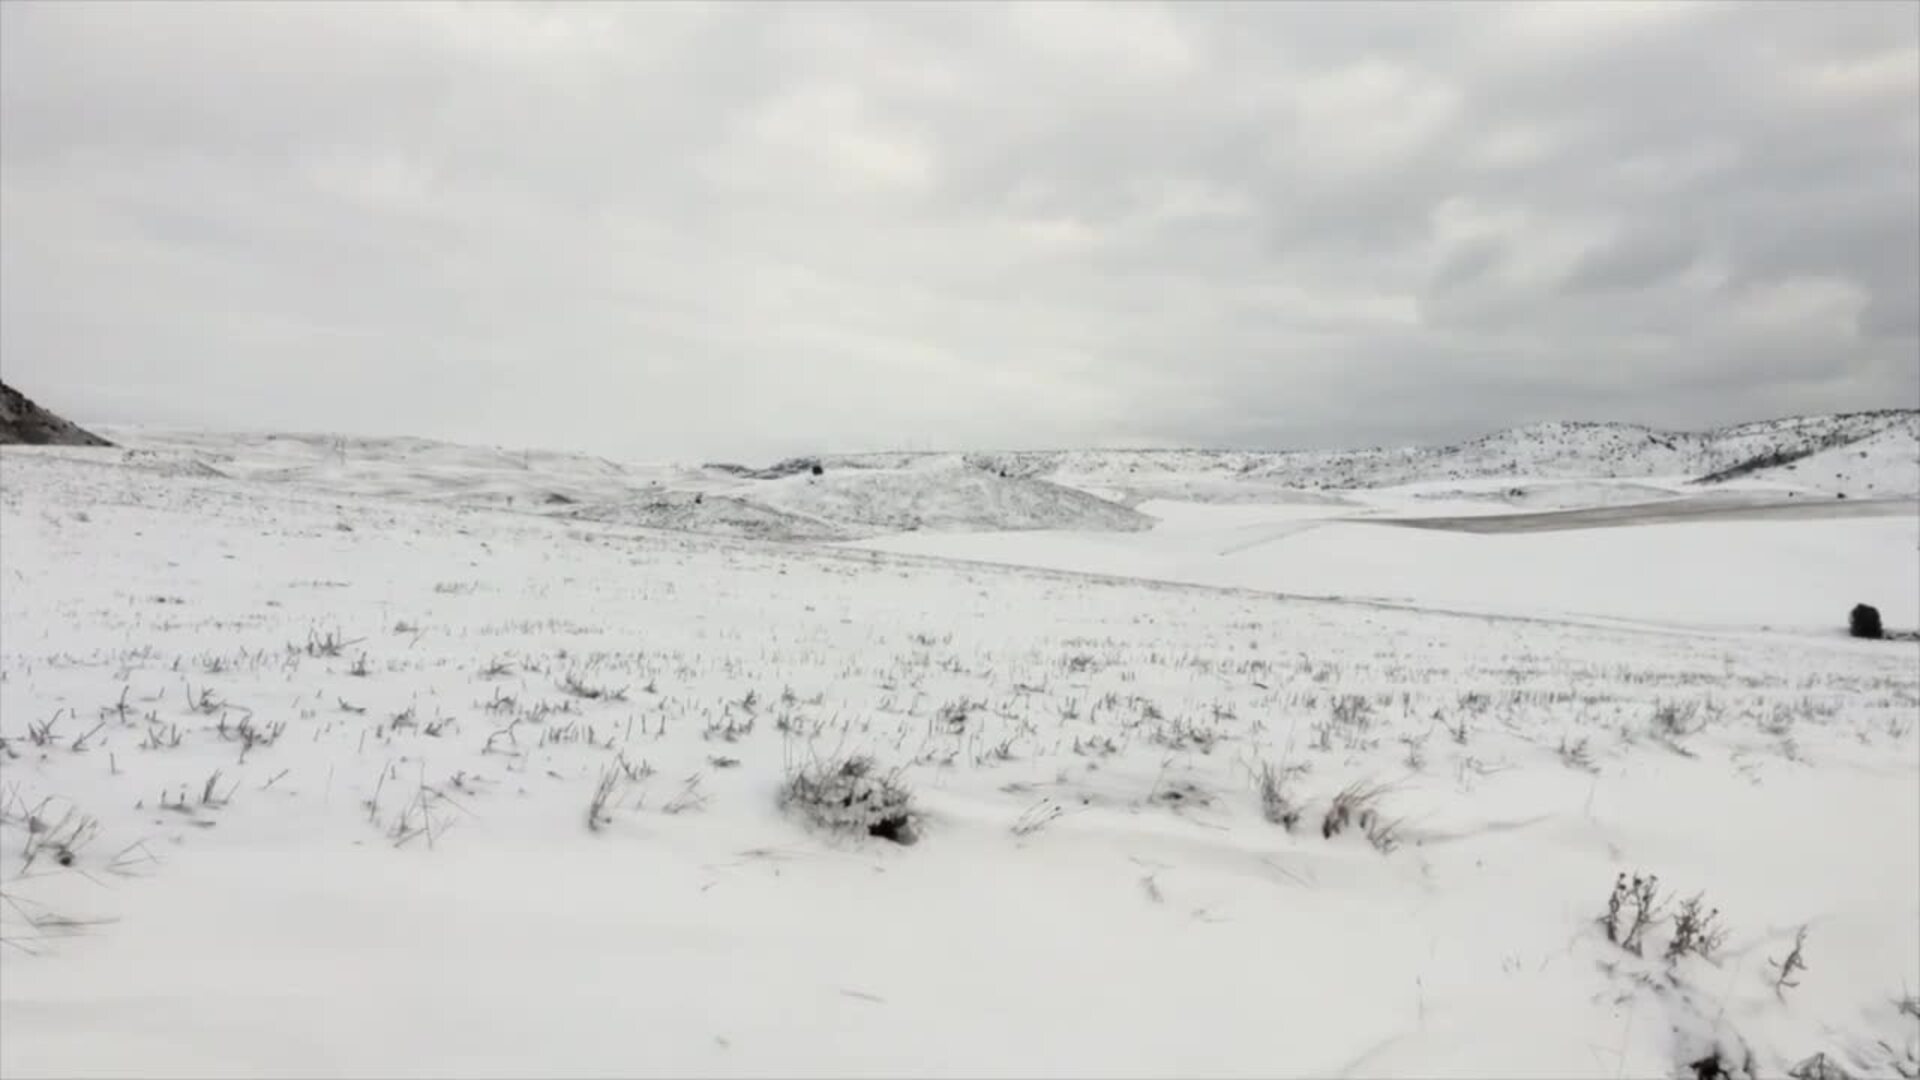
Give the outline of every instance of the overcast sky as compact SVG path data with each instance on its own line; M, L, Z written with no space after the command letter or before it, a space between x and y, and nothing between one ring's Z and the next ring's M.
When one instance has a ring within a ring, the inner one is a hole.
M78 419L230 428L343 431L572 448L629 457L758 459L811 450L1109 445L1310 446L1446 439L1546 418L1619 419L1688 427L1799 412L1920 406L1920 4L1416 4L648 5L0 4L0 370L16 388Z

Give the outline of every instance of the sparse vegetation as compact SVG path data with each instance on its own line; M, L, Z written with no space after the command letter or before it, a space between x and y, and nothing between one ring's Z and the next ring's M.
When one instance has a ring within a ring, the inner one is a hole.
M1802 925L1796 932L1792 949L1782 959L1768 959L1768 965L1774 968L1776 974L1773 985L1776 995L1783 997L1786 989L1796 988L1799 984L1795 977L1807 969L1804 955L1808 926Z
M1591 755L1588 738L1583 736L1577 739L1571 739L1563 735L1557 749L1557 754L1561 762L1568 768L1586 772L1597 772L1598 768Z
M1065 812L1063 808L1051 800L1044 800L1025 809L1011 827L1011 831L1017 836L1027 836L1039 831L1062 816Z
M595 787L590 801L586 818L587 825L590 831L598 831L613 822L607 808L622 775L618 769L610 767L603 770Z
M918 840L918 824L910 791L901 783L897 773L878 773L872 758L856 755L843 758L805 764L791 771L782 793L782 804L817 826L834 832L878 837L899 844L912 844Z
M570 670L563 675L560 685L567 694L586 700L614 702L626 700L626 688L590 683L578 672Z
M393 887L390 910L427 928L412 881L554 845L572 874L619 867L638 904L735 914L829 893L852 911L879 896L932 897L975 881L1023 904L1036 883L1065 892L1062 909L1119 946L1211 950L1232 934L1324 934L1326 955L1405 945L1408 987L1421 1012L1461 1006L1461 953L1521 984L1538 973L1612 1003L1633 1033L1595 1033L1597 1070L1636 1076L1649 1025L1675 1024L1686 1057L1705 1051L1690 1009L1725 1005L1731 1027L1831 1004L1847 1053L1874 1053L1845 1020L1852 944L1836 933L1814 998L1795 998L1807 958L1730 936L1703 895L1667 896L1654 878L1619 877L1600 924L1567 944L1564 924L1597 914L1583 885L1571 915L1534 861L1594 886L1629 859L1685 860L1686 846L1762 834L1785 866L1805 839L1771 820L1772 807L1877 806L1832 783L1829 762L1860 786L1898 781L1920 703L1916 679L1893 652L1791 635L1647 632L1633 627L1424 613L1398 605L1198 589L887 556L859 549L713 542L594 521L595 495L563 510L409 506L405 499L273 503L159 498L129 482L132 495L185 507L180 566L46 586L56 545L29 554L8 588L8 648L0 656L0 844L7 904L50 885L94 897L92 879L131 872L202 873L210 850L324 848L326 871ZM137 546L125 523L140 507L105 503L87 530L42 492L50 533L89 558ZM1511 878L1490 936L1451 949L1471 890ZM982 934L966 896L923 913L928 934ZM1889 900L1820 887L1818 911L1881 916ZM1910 1024L1881 977L1859 1015ZM101 909L147 918L140 888L98 890ZM15 503L15 473L0 478L0 525L42 524ZM1353 929L1341 908L1350 891L1359 910L1418 913ZM18 920L0 928L0 941L57 949ZM245 589L226 588L227 547L248 560ZM849 934L858 917L835 911L822 932ZM1731 1036L1721 1062L1736 1073L1747 1059ZM1714 846L1716 864L1753 855Z
M1344 788L1333 798L1322 820L1322 838L1333 838L1354 827L1362 831L1369 843L1383 854L1389 853L1399 846L1399 822L1381 816L1378 803L1387 790L1385 786L1356 782Z
M1643 952L1645 934L1659 919L1666 901L1658 895L1658 875L1633 874L1631 879L1623 872L1617 876L1601 921L1607 940L1638 956Z
M1724 943L1725 931L1718 923L1719 908L1702 911L1703 895L1697 894L1682 902L1674 917L1674 928L1665 955L1670 962L1691 953L1711 961Z
M1269 822L1282 827L1291 832L1298 823L1301 816L1301 810L1288 791L1289 774L1283 767L1277 768L1270 762L1261 762L1257 778L1262 812L1262 816Z

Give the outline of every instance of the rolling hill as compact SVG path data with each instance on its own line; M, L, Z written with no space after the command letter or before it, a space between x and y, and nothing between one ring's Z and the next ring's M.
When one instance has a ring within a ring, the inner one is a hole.
M1920 439L1920 410L1887 410L1751 422L1702 432L1672 432L1626 423L1550 422L1508 429L1456 444L1344 450L1099 450L994 452L965 454L966 461L986 470L1039 477L1081 488L1162 492L1169 488L1185 490L1187 498L1205 494L1192 489L1197 478L1227 478L1269 488L1364 489L1426 483L1522 477L1563 479L1706 478L1752 463L1770 464L1846 446L1891 431ZM828 468L899 468L915 454L836 455L822 459Z
M1529 425L1450 445L1330 451L1186 450L1102 450L851 454L793 458L770 465L630 463L587 454L464 446L413 438L361 438L305 434L226 434L111 428L106 431L135 453L142 468L183 470L333 493L419 499L608 523L763 539L834 542L898 533L1058 530L1124 534L1153 527L1153 518L1137 508L1154 500L1217 504L1344 505L1363 492L1405 487L1414 498L1549 510L1680 498L1688 488L1767 493L1772 497L1920 498L1920 411L1898 410L1762 421L1702 432L1666 432L1631 424L1559 422Z

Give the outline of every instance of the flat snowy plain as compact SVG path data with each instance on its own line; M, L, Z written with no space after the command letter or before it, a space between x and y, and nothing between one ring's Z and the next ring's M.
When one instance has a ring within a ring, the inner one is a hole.
M883 1075L1681 1077L1715 1054L1737 1075L1780 1076L1818 1053L1853 1076L1920 1076L1920 645L1845 638L1846 608L1872 600L1896 629L1920 623L1920 523L1909 501L1842 516L1740 517L1506 533L1409 528L1384 518L1492 513L1486 501L1414 487L1267 502L1140 502L1147 531L905 534L827 546L694 536L544 515L466 500L337 491L215 474L176 454L7 448L0 468L0 1073L10 1076ZM796 768L866 753L914 793L918 843L824 834L781 809L781 788ZM1654 873L1666 905L1636 953L1610 941L1600 922L1619 874ZM1668 956L1681 901L1700 893L1725 933L1717 948ZM413 477L467 467L412 458ZM1803 969L1780 970L1804 930Z

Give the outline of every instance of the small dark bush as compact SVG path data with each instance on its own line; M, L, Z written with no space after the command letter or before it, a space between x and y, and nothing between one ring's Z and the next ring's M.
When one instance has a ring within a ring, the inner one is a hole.
M918 838L918 824L910 792L894 774L876 774L871 758L857 756L833 761L812 763L791 772L782 793L782 804L800 812L815 825L838 832L869 835L902 845L915 843Z
M1726 932L1718 923L1719 910L1715 907L1702 914L1702 895L1697 895L1682 902L1674 921L1674 932L1665 954L1668 961L1677 960L1690 953L1711 960L1724 943Z
M1876 608L1865 604L1858 604L1851 610L1849 622L1850 635L1859 638L1879 639L1885 637L1880 614Z
M816 462L811 467L811 475L818 477L819 476L823 475L824 470L822 465Z
M1636 955L1642 955L1642 935L1660 919L1660 911L1666 902L1658 895L1658 875L1633 874L1630 882L1625 873L1619 873L1609 898L1606 914L1599 920L1609 941Z
M1696 1080L1738 1080L1752 1077L1754 1073L1751 1051L1744 1051L1738 1059L1726 1050L1716 1047L1714 1051L1703 1058L1690 1062L1688 1066Z

